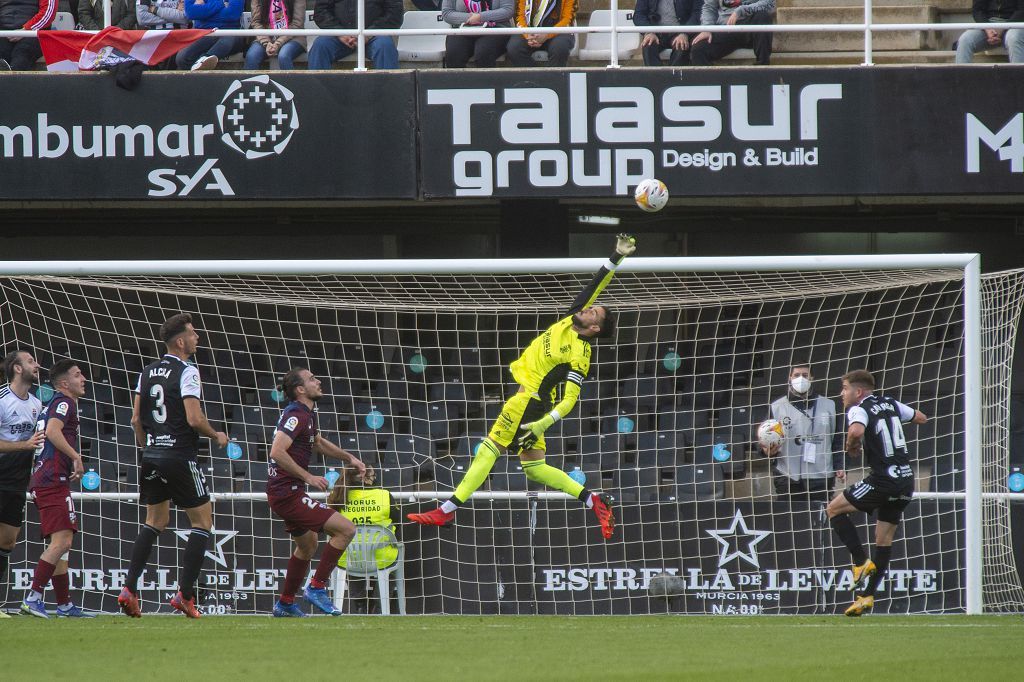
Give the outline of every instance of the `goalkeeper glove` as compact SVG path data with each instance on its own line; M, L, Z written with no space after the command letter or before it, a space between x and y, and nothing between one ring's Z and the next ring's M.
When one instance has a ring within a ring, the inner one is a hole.
M521 450L529 450L542 436L547 429L554 424L554 418L549 414L535 421L521 426L519 430L523 433L518 440L517 444Z
M626 234L617 235L616 253L623 257L628 256L634 253L636 249L636 239L634 236Z

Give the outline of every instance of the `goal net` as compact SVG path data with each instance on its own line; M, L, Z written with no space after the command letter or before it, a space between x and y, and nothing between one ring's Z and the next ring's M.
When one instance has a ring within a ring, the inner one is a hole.
M775 399L786 395L791 364L810 363L814 392L837 401L841 375L853 368L869 368L884 392L924 411L930 422L906 430L916 474L916 496L906 513L875 611L897 613L954 613L967 611L972 551L986 611L1020 611L1024 600L1010 537L1008 433L1012 351L1024 300L1024 273L1008 272L983 277L980 363L984 367L978 512L983 535L972 540L969 483L972 479L965 417L971 392L966 377L964 266L923 267L894 256L891 262L843 267L824 259L765 261L763 270L723 259L715 268L697 259L631 259L601 297L619 316L616 339L595 343L591 369L576 410L547 432L547 461L614 497L620 525L608 543L580 502L527 481L516 457L501 457L488 481L445 529L404 523L405 513L432 508L450 494L511 391L508 364L565 309L599 264L597 260L459 262L333 262L330 267L295 263L274 271L264 264L154 264L160 274L42 274L0 277L0 335L5 353L18 347L34 353L44 369L63 356L82 361L90 382L81 409L81 447L89 474L76 498L81 529L70 556L73 595L88 609L113 612L143 512L137 504L138 456L130 421L132 388L142 366L158 356L156 329L168 315L185 310L197 315L204 409L215 426L228 432L232 443L222 451L204 440L199 461L213 492L215 528L200 580L199 602L207 613L268 613L281 585L291 547L282 523L269 513L264 494L269 444L283 403L276 382L290 366L305 365L324 381L318 421L324 436L358 455L378 471L378 483L389 491L405 558L389 583L404 582L406 612L459 614L836 613L853 600L849 556L828 527L823 502L796 494L800 484L823 488L827 496L866 475L860 461L838 459L847 481L802 479L800 456L788 478L756 447L754 433ZM188 521L180 511L160 538L141 586L144 612L166 611L187 536ZM25 527L11 561L11 602L19 601L43 546L38 536L38 515L30 503ZM335 598L347 612L380 609L378 584L354 579L335 581ZM856 514L862 541L873 547L873 518ZM316 459L314 472L335 477L334 464ZM831 464L831 442L818 444Z

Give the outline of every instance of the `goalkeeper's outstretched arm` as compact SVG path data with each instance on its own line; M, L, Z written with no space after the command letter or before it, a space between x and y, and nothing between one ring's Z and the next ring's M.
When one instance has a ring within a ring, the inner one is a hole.
M609 259L600 269L589 283L577 296L565 315L572 315L592 305L599 295L611 280L618 266L625 257L633 253L636 249L636 238L627 234L619 234L617 238L615 250Z

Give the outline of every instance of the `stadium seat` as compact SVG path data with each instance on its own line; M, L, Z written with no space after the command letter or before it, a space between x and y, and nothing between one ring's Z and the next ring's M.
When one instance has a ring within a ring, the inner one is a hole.
M404 576L404 544L398 541L393 531L385 527L373 525L357 525L355 534L345 553L345 569L337 569L332 575L332 589L335 605L340 609L344 607L345 578L350 576L377 580L382 615L390 615L390 575L395 574L396 592L399 614L406 615ZM388 547L397 548L397 556L392 563L385 565L377 558L378 551Z
M755 410L747 406L735 406L730 408L721 408L718 412L718 420L715 427L721 430L731 430L737 447L745 447L753 443L756 429L761 420L757 419ZM768 414L766 408L763 412L766 419Z
M59 30L63 31L75 29L75 20L73 15L69 12L64 12L58 11L55 15L54 20L50 28L53 30Z
M720 468L717 464L688 464L677 467L675 471L675 496L678 501L701 501L719 499L724 496L724 485L723 478Z
M399 35L397 42L397 47L400 61L419 62L439 62L443 60L445 53L446 35ZM432 29L437 28L446 29L450 26L442 20L442 15L435 11L405 11L401 29Z
M579 51L579 59L587 61L609 61L611 56L611 33L587 33L585 39L585 44ZM640 51L641 33L619 33L617 37L617 53L620 60L630 59ZM611 25L612 10L595 10L590 14L589 27L602 27ZM633 11L620 9L617 13L617 25L633 28Z

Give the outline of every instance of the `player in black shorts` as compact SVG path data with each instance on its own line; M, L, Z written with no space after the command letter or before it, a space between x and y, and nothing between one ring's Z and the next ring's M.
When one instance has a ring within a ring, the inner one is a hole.
M154 543L169 522L171 501L188 515L192 528L188 538L179 576L179 592L169 601L173 607L192 619L200 616L194 602L194 590L207 547L212 525L212 510L204 476L196 464L199 436L205 436L213 440L222 448L228 444L227 434L213 430L201 407L201 382L198 369L187 361L197 350L199 337L192 324L191 314L183 313L171 317L161 326L160 334L167 350L165 356L143 368L136 390L132 420L137 442L143 450L140 472L140 502L147 507L146 520L135 542L125 585L117 600L123 612L132 617L142 616L138 598L138 581L144 571Z
M914 476L902 425L906 423L923 424L928 420L923 413L888 396L872 394L876 384L873 375L865 370L854 370L842 376L842 399L847 412L846 453L852 457L858 457L864 452L870 472L866 478L837 495L826 508L834 530L851 552L855 586L868 579L866 588L845 611L846 616L859 616L873 607L875 592L888 567L892 545L903 511L911 501L914 489ZM867 558L856 528L848 514L855 511L877 512L875 551L873 560Z

